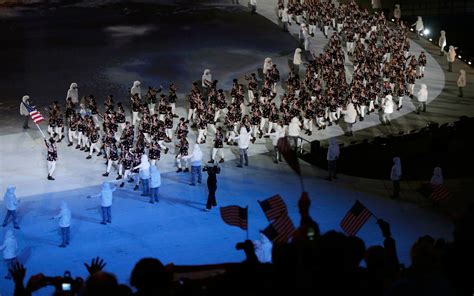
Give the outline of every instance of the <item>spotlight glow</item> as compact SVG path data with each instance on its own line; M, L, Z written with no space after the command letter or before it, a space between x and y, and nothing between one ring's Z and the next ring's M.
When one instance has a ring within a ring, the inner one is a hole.
M433 41L432 38L429 38L429 41L432 42Z
M412 28L409 30L413 32L415 30Z
M461 59L462 58L461 55L458 55L458 58Z
M471 61L469 61L468 64L471 65Z
M423 30L423 34L427 36L430 34L430 30L427 28Z
M394 22L395 20L396 19L392 18L391 21Z

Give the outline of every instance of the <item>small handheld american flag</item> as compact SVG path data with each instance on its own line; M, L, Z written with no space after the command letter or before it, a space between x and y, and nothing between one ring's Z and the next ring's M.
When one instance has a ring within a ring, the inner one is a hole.
M351 236L355 236L362 227L373 214L361 203L357 200L352 207L347 213L340 223L341 228L347 235Z
M37 109L25 103L23 103L25 107L29 113L34 123L37 124L44 120L44 119L40 112L36 110Z

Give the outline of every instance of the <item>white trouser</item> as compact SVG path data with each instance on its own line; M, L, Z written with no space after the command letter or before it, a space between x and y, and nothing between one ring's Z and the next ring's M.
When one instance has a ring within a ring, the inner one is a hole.
M112 165L113 165L118 169L116 170L120 169L118 167L118 162L117 160L115 161L109 159L107 162L107 168L106 172L109 173L111 169ZM120 174L119 170L118 173Z
M160 112L159 116L159 120L162 121L164 121L165 115L166 114L161 114Z
M84 134L82 134L82 142L83 146L81 144L81 147L87 147L89 146L89 141L88 137Z
M176 103L170 103L171 107L172 114L174 115L175 113L176 107Z
M77 131L72 131L70 128L68 131L68 139L71 144L75 138L76 140L77 138Z
M52 175L54 172L56 164L56 161L48 161L48 175L51 176L52 176Z
M95 126L99 126L100 124L98 117L98 114L93 114L95 115L92 115L93 122Z
M51 137L53 137L53 135L55 132L55 127L52 127L48 125L48 129L47 129L50 136Z
M382 117L382 121L385 123L390 121L390 113L386 113L384 112Z
M259 130L259 126L257 125L252 125L252 137L256 138L257 134Z
M154 115L155 113L155 105L154 103L150 103L149 105L148 103L149 112L150 110L150 115Z
M137 126L137 123L140 121L139 112L132 112L132 125Z
M367 107L365 105L362 105L358 106L359 115L363 118L365 117L366 109Z
M317 117L316 119L316 123L318 126L319 127L324 127L325 125L324 117Z
M188 167L188 160L184 158L180 155L178 155L178 157L176 159L176 164L178 168L182 168L182 163L185 169L186 168Z
M369 103L369 110L367 111L371 112L375 110L374 101L375 100L370 100Z
M288 14L288 22L290 25L293 21L293 15L292 14Z
M283 134L286 135L288 131L289 127L288 125L284 125L283 128Z
M263 118L262 116L260 123L260 130L262 130L263 132L266 122L268 122L268 118Z
M201 142L204 138L205 129L198 129L198 136L196 141L199 145Z
M304 41L304 49L305 51L309 51L309 48L310 42L309 38L305 38Z
M120 136L125 128L126 124L127 123L120 123L118 124L119 130L118 132L120 133Z
M312 132L313 128L313 120L312 118L308 119L309 118L304 118L303 120L303 124L304 128Z
M408 84L408 90L410 95L413 95L414 93L414 88L415 84Z
M216 154L219 152L221 159L224 159L224 153L223 148L213 148L212 151L212 155L211 159L214 160L215 160Z
M222 110L218 109L215 111L214 122L216 122L218 120L221 115L222 112L223 114Z
M158 144L161 148L163 150L168 148L164 145L163 140L159 140L158 143Z
M254 94L253 90L250 90L249 88L248 93L248 99L249 103L252 103L254 99Z
M131 171L130 169L126 169L124 172L123 170L123 166L124 165L120 164L119 169L120 173L122 173L122 182L127 179L128 179L129 176L131 176ZM123 171L123 173L121 172Z
M99 152L100 150L99 143L97 142L95 143L91 143L90 147L90 151L89 155L91 155L96 152Z
M420 66L420 75L424 75L425 70L425 66Z
M316 26L314 25L309 25L309 34L315 34L316 30Z
M151 138L149 133L143 133L145 140L147 143L151 143Z
M338 23L337 26L337 31L339 34L342 30L343 26L343 24Z
M332 23L332 27L335 28L336 26L336 22L335 18L333 18L331 19Z
M346 42L346 44L347 52L352 54L353 50L353 48L354 42Z
M194 119L196 115L196 109L188 109L188 116L187 120L190 121L191 119L195 120Z
M171 140L173 136L173 130L171 129L165 129L165 133L167 137Z
M403 98L404 98L402 95L401 97L397 97L399 98L398 103L398 108L401 108L402 106Z
M302 23L302 16L301 15L297 15L296 18L296 22L298 23Z
M328 36L328 32L329 26L326 26L325 24L324 29L324 35L327 36Z
M77 133L78 145L80 145L82 148L84 144L83 141L83 133L78 131Z
M337 113L335 112L329 112L329 120L332 124L332 122L338 120Z
M55 132L58 136L59 141L63 136L63 128L61 127L55 127Z
M273 129L274 123L270 121L269 121L268 128L268 133L271 133L272 127ZM276 126L276 123L275 124Z
M225 136L228 140L229 142L231 138L235 137L235 132L232 130L228 130L227 132L226 130L226 134Z

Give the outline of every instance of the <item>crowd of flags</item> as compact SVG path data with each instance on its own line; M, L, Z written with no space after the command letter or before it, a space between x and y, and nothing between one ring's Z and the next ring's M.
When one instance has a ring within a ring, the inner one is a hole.
M288 214L287 206L280 195L274 195L274 196L258 202L267 219L269 224L262 232L268 239L274 243L286 243L291 239L296 229L291 219ZM340 226L344 233L349 236L355 236L359 231L371 217L377 218L360 202L356 201L340 222ZM243 208L239 206L233 205L220 208L220 213L224 222L232 226L238 227L248 232L248 207Z

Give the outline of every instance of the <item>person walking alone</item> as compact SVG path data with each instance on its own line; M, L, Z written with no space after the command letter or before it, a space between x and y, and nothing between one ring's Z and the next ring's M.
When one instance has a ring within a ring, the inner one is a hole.
M16 210L19 202L16 197L15 193L15 189L17 189L13 186L8 186L6 192L4 196L4 203L7 210L7 214L6 215L2 226L5 227L7 226L9 218L12 217L13 222L15 230L16 229L20 229L18 225L16 213Z
M232 138L231 139L233 140L237 140L239 149L240 160L237 166L237 167L242 168L243 164L245 164L245 166L248 166L248 155L247 153L250 142L251 135L249 130L244 126L242 126L240 130L240 134L239 135Z
M22 97L22 101L20 104L20 115L24 117L23 129L29 129L28 123L30 115L25 105L30 105L30 100L29 102L30 97L27 95L26 95Z
M160 172L156 166L151 166L150 169L150 203L159 202L158 196L159 192L159 189L161 185L161 177Z
M17 258L18 246L17 241L14 235L12 230L8 230L5 235L5 239L3 244L0 247L0 251L3 251L3 257L7 267L7 274L4 279L10 279L12 278L9 270L14 268L13 267L16 262L17 262Z
M336 174L336 168L337 160L339 157L340 153L340 149L335 138L330 138L329 145L327 153L328 169L328 175L327 180L332 181L332 179L337 179Z
M393 195L390 197L393 199L397 199L399 198L400 188L400 181L402 174L401 162L399 157L394 157L393 160L393 165L391 169L391 180L393 184Z
M100 197L100 203L102 216L102 220L101 224L106 225L107 223L111 223L112 216L111 215L111 208L113 201L113 193L116 189L116 187L112 188L108 182L103 182L101 191L100 193L95 195L89 196L89 198L92 197L97 198L95 197Z
M457 80L457 84L459 91L458 97L463 97L463 89L466 85L466 74L465 70L460 69L460 74Z
M191 181L190 185L195 187L196 183L196 179L199 184L201 184L202 178L201 168L202 158L202 152L198 144L194 144L193 150L192 154L182 157L185 159L190 159L191 165Z
M65 248L67 244L68 245L69 245L70 237L70 230L71 212L68 207L66 202L64 200L61 204L60 210L59 214L53 217L53 219L59 219L59 225L61 234L62 242L60 246L58 247Z

